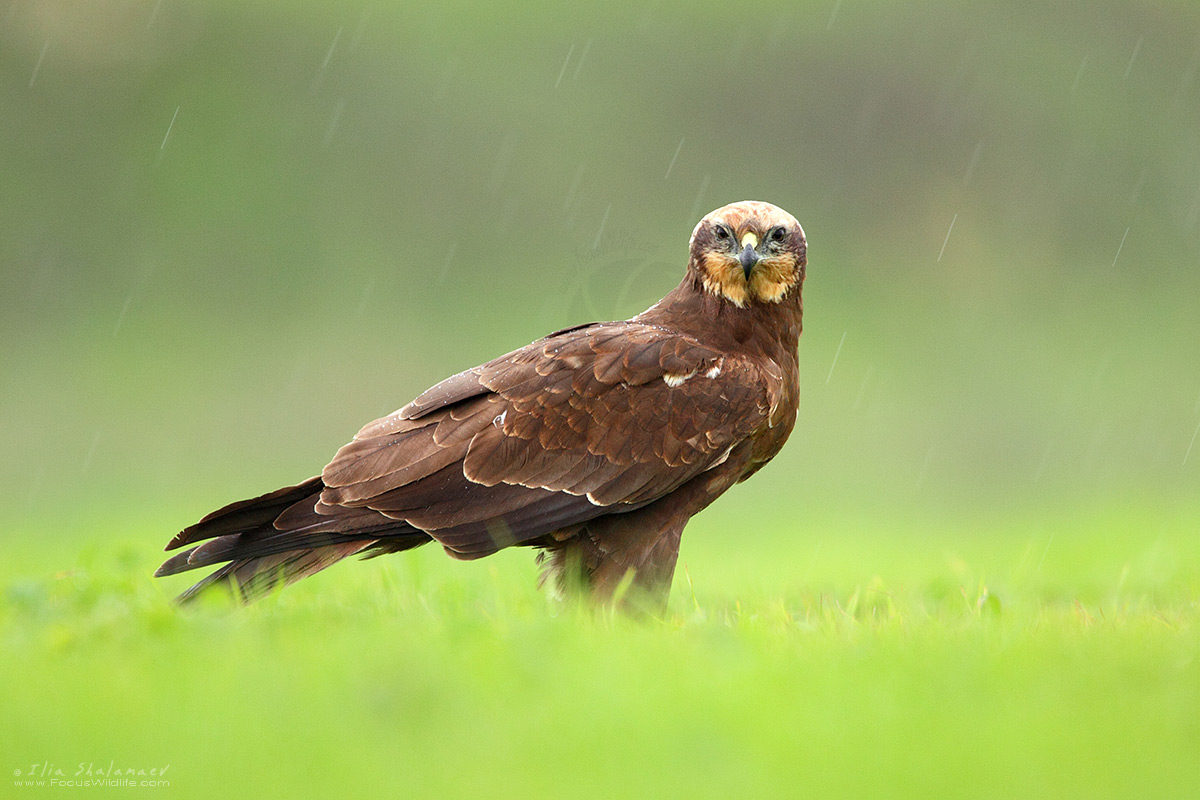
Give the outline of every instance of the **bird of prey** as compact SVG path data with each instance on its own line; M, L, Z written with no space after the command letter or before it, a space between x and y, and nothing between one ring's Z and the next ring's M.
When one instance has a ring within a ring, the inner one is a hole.
M179 596L186 601L209 587L225 585L245 600L319 571L355 553L373 557L436 542L456 559L477 559L514 544L539 548L545 573L559 589L605 602L634 600L651 611L664 609L685 523L734 484L747 479L778 453L794 427L798 408L798 341L802 327L802 287L806 270L806 237L795 217L769 203L744 200L706 214L692 232L685 275L680 284L652 307L628 320L590 323L565 329L438 383L399 410L364 426L315 478L216 510L174 537L165 549L191 546L167 560L155 574L163 576L211 565L225 564Z

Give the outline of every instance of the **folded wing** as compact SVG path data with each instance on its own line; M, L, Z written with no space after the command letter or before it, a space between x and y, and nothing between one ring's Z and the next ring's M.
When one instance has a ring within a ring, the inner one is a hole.
M769 380L751 363L723 355L682 336L634 320L591 325L562 332L441 382L395 413L368 424L322 471L323 488L316 505L285 510L274 525L286 529L293 512L310 524L312 511L333 517L370 510L428 533L459 558L476 558L603 514L620 513L647 505L724 460L732 448L766 423L770 404Z

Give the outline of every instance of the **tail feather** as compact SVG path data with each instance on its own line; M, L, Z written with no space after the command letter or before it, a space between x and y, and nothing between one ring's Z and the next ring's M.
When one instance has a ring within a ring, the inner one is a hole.
M165 576L229 561L179 596L180 603L190 601L211 587L224 585L244 601L256 599L279 585L286 585L315 573L340 560L369 548L397 552L431 541L431 536L401 520L393 519L365 508L330 509L322 505L325 514L316 510L324 485L319 477L259 497L230 504L180 532L167 546L167 551L189 544L193 546L166 559L154 575Z
M233 561L209 575L178 596L177 601L181 603L191 602L211 587L225 585L241 602L250 602L269 593L278 586L285 586L319 571L369 546L374 541L369 539Z
M248 537L244 534L233 534L210 540L175 554L164 562L155 572L155 577L162 577L234 560L245 560L295 551L362 541L376 531L362 530L351 534L280 532L273 535L258 537ZM420 532L396 535L394 525L381 526L378 532L397 542L402 550L430 541L428 535Z
M290 506L306 498L319 494L325 486L318 475L297 485L287 487L253 498L236 502L223 507L207 515L195 524L184 529L171 540L165 549L171 550L196 541L236 533L241 533L272 525L275 519Z

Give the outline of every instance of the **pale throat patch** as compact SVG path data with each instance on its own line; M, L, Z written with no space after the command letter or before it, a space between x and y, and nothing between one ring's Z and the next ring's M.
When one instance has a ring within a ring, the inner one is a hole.
M700 265L700 276L703 287L708 293L724 298L739 308L743 308L751 297L764 302L779 303L797 282L795 261L786 257L762 259L755 267L748 283L740 263L735 259L714 254L705 254Z

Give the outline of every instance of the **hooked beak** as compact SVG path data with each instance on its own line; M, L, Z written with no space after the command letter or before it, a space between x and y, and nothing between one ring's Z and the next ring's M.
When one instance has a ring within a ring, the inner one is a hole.
M738 258L743 268L746 280L749 280L753 267L758 263L760 257L753 247L758 243L757 237L752 233L746 233L742 238L743 249Z

